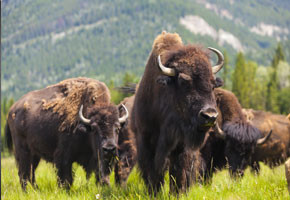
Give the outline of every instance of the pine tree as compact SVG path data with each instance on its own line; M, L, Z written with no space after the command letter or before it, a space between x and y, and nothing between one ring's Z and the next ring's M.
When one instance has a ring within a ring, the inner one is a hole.
M247 102L249 102L247 94L247 89L246 76L247 76L245 68L246 68L246 64L245 59L243 53L239 52L237 56L235 69L233 73L232 80L232 90L235 95L236 95L243 107L248 107L249 103Z
M279 87L277 73L277 69L279 62L284 60L285 59L281 44L279 42L278 45L275 51L275 54L272 61L272 72L270 72L270 80L268 84L267 85L267 90L266 105L266 109L275 113L278 113L279 111L278 101L279 91L280 88Z
M223 86L226 90L227 89L229 88L228 83L228 79L227 81L228 77L228 68L229 68L228 64L229 60L228 62L228 56L226 51L225 50L223 54L224 56L224 61L223 70L222 77L224 84L225 85Z
M252 108L257 107L255 106L261 102L256 102L256 98L258 94L259 96L259 91L256 84L256 73L258 66L254 61L248 61L245 68L246 74L245 80L247 85L245 89L246 93L247 97L248 95L247 101L245 106Z

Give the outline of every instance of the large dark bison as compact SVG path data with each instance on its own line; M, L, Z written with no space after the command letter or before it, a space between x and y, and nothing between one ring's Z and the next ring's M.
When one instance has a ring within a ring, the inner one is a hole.
M141 80L136 94L131 117L131 127L136 136L138 165L142 176L150 192L158 192L164 180L164 175L167 164L169 168L171 191L186 190L186 176L185 172L186 152L190 149L198 148L202 143L207 132L214 125L218 115L213 90L217 85L214 75L222 68L223 62L223 55L217 50L211 48L209 49L218 55L218 64L212 68L210 63L209 56L210 51L199 46L183 44L178 34L173 34L164 32L155 39L152 50L147 62L144 74Z
M243 113L241 105L235 95L231 92L223 89L218 88L214 91L216 99L219 113L217 126L214 127L214 133L209 134L205 142L204 146L200 149L198 154L199 158L195 158L200 161L197 169L194 169L194 173L198 173L203 181L206 182L210 181L213 174L216 170L224 168L228 166L231 174L233 177L242 176L246 167L251 165L252 157L256 148L266 142L269 138L271 134L270 129L264 138L257 128L248 123Z
M255 172L259 172L260 167L259 164L259 160L265 163L271 167L277 166L285 162L290 155L290 121L283 115L274 114L269 112L260 111L256 111L251 109L244 109L244 114L245 112L247 118L251 124L255 126L260 130L263 135L266 135L271 129L273 132L271 138L263 145L256 148L253 157L252 164L252 168Z
M126 118L128 119L124 122L126 123L121 123L121 126L119 131L118 140L118 159L115 165L115 179L116 183L125 186L127 179L131 172L137 161L137 157L136 146L135 136L131 129L129 125L130 123L130 118ZM131 115L133 105L135 96L134 94L133 96L125 98L119 105L119 110L120 116L124 116L127 112Z
M57 169L59 184L68 187L72 184L73 179L72 174L72 163L76 162L83 166L89 176L90 172L95 172L97 181L108 184L110 169L113 165L113 161L117 153L117 143L118 137L116 131L120 124L126 120L123 116L120 120L117 107L110 103L110 94L108 89L105 84L99 81L87 78L73 78L61 82L43 89L30 92L25 95L16 102L10 109L6 126L6 139L9 149L12 149L12 144L14 144L14 151L16 160L19 170L18 172L22 188L25 189L28 180L35 185L35 171L41 158L45 159L46 161L54 163Z

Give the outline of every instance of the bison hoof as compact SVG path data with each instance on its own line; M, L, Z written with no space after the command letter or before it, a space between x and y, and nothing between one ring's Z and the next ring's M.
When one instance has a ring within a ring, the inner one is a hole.
M109 177L106 177L102 179L101 182L102 185L106 185L109 186L110 184L110 182Z

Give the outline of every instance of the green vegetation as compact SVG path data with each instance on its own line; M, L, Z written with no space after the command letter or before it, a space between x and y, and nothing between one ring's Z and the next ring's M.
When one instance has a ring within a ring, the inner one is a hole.
M84 76L98 79L109 84L112 79L114 85L119 85L125 71L141 76L154 39L162 30L179 33L183 39L185 43L198 43L207 46L212 46L228 52L229 66L234 66L236 52L230 45L225 44L221 47L218 41L207 36L197 35L192 33L179 23L180 18L189 15L199 15L217 30L221 29L231 33L238 38L247 49L245 53L245 58L250 59L260 64L269 65L272 54L277 42L273 37L261 36L250 32L249 28L262 22L270 24L276 24L282 27L289 27L289 6L281 0L273 2L269 0L253 2L249 0L241 2L237 1L232 4L225 0L218 1L219 9L226 8L232 16L245 24L241 25L232 20L226 19L207 9L202 4L188 0L180 1L169 0L165 1L158 1L154 0L148 1L142 0L136 1L132 0L122 1L113 0L109 1L96 0L92 1L86 0L66 0L50 2L43 0L17 0L13 1L3 1L1 16L2 20L2 36L1 41L2 59L1 90L2 96L17 99L28 91L35 90L71 77ZM289 46L284 53L289 62ZM283 45L289 44L289 40L281 40ZM234 69L228 69L229 73Z
M111 183L113 183L111 187L95 185L95 178L92 176L87 182L84 170L79 166L74 163L73 167L75 175L74 182L70 191L63 190L57 187L57 179L55 169L52 165L42 161L36 171L36 182L38 185L38 189L34 189L30 184L26 193L22 191L19 182L15 161L12 157L1 158L1 199L7 200L26 199L36 200L43 199L47 200L52 199L97 199L96 196L99 195L99 199L151 199L141 178L135 169L129 178L127 188L122 188L114 184L114 174L111 175ZM281 166L272 170L266 166L262 165L260 176L256 176L250 173L250 170L247 170L243 179L239 180L232 180L226 170L215 174L213 178L212 184L204 186L196 185L192 186L187 194L180 195L179 199L183 200L188 199L251 199L255 200L259 199L263 200L267 199L271 200L273 199L282 200L290 199L287 189L284 166ZM169 188L168 183L169 179L167 174L165 186L159 194L156 199L178 199L172 195L169 195Z
M4 140L4 133L6 121L9 109L12 105L13 105L14 101L13 99L9 99L9 100L6 98L5 97L1 103L1 142L0 140L1 144L0 143L1 152L2 152L7 149L5 149Z
M243 108L252 108L258 110L266 110L274 113L278 113L287 115L290 111L290 106L289 102L290 98L290 65L285 61L284 53L282 49L280 42L275 50L275 54L272 60L272 66L267 68L259 66L253 61L247 61L244 57L243 53L239 53L237 56L236 63L232 78L232 90L238 98Z

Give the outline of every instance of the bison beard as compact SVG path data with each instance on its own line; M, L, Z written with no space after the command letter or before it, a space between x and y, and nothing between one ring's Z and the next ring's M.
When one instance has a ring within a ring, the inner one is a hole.
M184 191L189 184L187 184L187 175L186 167L188 163L187 158L191 156L189 152L201 145L207 132L214 123L217 116L216 103L213 94L213 89L216 85L209 60L208 53L200 47L192 45L183 45L180 37L176 34L163 33L155 39L152 51L147 63L145 71L136 94L131 117L131 127L136 136L138 160L139 167L143 178L150 192L157 193L163 183L166 166L169 166L171 191ZM218 68L220 69L222 64L222 56L220 56ZM219 71L215 67L215 72Z

